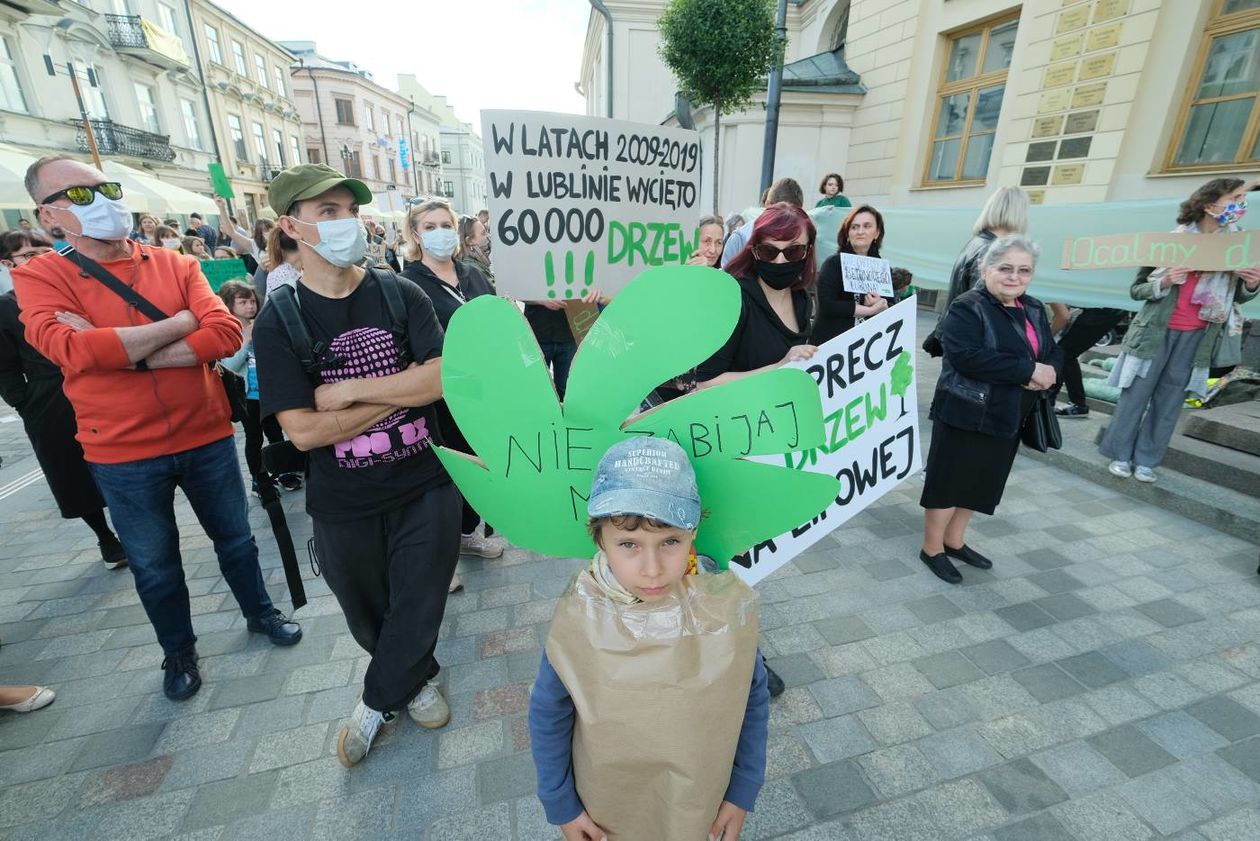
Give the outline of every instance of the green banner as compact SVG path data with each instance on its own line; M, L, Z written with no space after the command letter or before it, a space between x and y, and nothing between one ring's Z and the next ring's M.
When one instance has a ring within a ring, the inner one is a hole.
M211 287L216 293L224 283L230 280L250 281L249 274L242 259L237 258L221 259L204 260L200 262L201 269Z

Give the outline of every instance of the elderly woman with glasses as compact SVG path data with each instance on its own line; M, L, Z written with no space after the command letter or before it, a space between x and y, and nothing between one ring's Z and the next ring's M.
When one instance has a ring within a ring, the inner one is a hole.
M1020 234L996 238L980 262L983 286L962 293L951 305L939 327L945 354L930 411L933 429L920 505L925 509L924 538L919 558L938 578L955 585L963 580L951 558L981 569L990 569L993 562L967 545L964 534L975 511L992 515L999 503L1020 442L1020 429L1041 392L1053 388L1063 359L1041 302L1026 294L1040 249Z

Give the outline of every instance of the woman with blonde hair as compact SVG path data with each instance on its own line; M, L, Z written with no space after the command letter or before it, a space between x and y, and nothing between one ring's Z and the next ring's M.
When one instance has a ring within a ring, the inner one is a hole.
M157 229L160 225L159 219L149 214L141 214L139 217L137 227L130 238L134 241L148 245L158 245L156 233Z

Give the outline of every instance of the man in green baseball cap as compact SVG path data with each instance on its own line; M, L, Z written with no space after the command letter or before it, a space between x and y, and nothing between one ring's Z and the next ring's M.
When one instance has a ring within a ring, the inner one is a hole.
M450 710L438 687L435 648L460 547L460 497L433 450L439 424L433 404L441 397L440 360L443 336L431 299L415 284L386 269L361 266L366 252L365 230L357 210L373 198L366 185L323 165L290 167L270 182L269 195L282 245L298 249L302 274L295 287L279 286L269 296L252 332L262 416L274 415L292 442L309 455L306 503L313 526L314 548L328 585L338 599L354 639L372 655L360 699L338 739L337 755L347 767L364 760L381 727L403 710L421 727L438 728L449 722Z

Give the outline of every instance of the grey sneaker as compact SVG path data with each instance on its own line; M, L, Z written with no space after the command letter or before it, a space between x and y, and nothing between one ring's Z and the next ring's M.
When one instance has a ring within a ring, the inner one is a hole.
M428 729L435 729L445 726L450 720L451 715L449 707L435 682L430 681L423 687L421 691L408 705L407 710L409 715L417 724Z
M337 744L338 759L344 767L349 768L359 763L366 757L382 725L393 720L395 716L390 712L383 713L369 708L360 700L357 704L350 720L340 733Z
M502 557L505 550L502 541L497 538L488 538L474 532L472 535L461 536L460 554L482 557L486 559L496 559Z
M1134 478L1138 481L1146 483L1155 483L1158 478L1153 468L1139 465L1135 467L1133 472Z
M1113 460L1108 466L1108 470L1111 474L1120 478L1128 478L1132 476L1132 470L1129 462L1120 460Z

